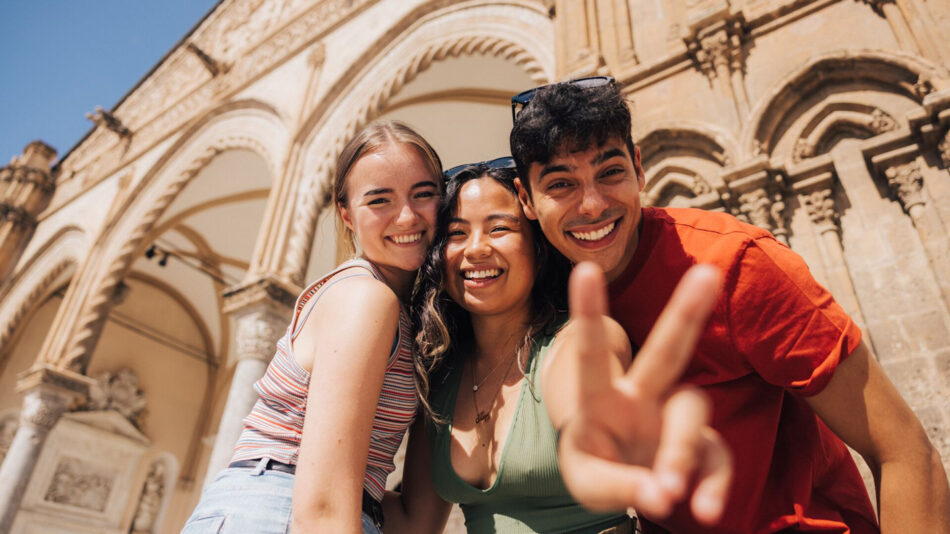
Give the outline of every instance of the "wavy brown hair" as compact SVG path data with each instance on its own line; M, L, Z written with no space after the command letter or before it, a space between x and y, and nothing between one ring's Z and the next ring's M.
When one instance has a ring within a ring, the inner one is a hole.
M457 213L459 193L464 184L475 179L491 179L502 185L517 199L517 191L514 181L517 175L515 169L491 168L483 164L476 164L458 173L448 180L445 193L440 201L434 242L419 273L412 297L413 323L416 332L414 357L417 379L417 387L423 409L436 422L444 421L443 414L436 414L430 403L431 386L445 376L445 371L462 363L461 358L470 353L475 342L469 313L453 300L445 290L446 250L449 220ZM533 338L556 322L558 315L566 310L566 289L570 266L569 262L549 244L537 222L528 220L534 240L535 265L534 282L531 293L531 318L517 355L521 369L523 357L531 351Z

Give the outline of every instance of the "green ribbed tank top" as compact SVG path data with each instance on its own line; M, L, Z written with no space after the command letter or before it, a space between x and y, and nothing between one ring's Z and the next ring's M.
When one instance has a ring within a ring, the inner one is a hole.
M472 486L459 477L452 466L450 453L451 423L462 374L462 365L448 371L441 386L433 395L433 409L449 421L443 424L434 424L429 433L432 477L436 491L446 501L460 504L469 534L498 533L596 533L628 520L623 513L597 514L586 511L570 497L560 476L556 451L556 433L549 419L541 394L539 370L553 340L553 333L536 337L507 440L503 447L497 476L492 487L484 490Z

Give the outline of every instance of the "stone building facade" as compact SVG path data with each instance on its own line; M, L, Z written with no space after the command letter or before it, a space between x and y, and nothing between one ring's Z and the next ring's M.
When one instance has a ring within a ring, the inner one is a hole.
M610 74L622 82L634 112L634 138L642 149L647 178L644 203L722 210L769 230L804 257L815 275L860 323L882 365L914 408L950 467L950 40L950 2L933 0L222 0L115 108L89 113L95 127L59 161L53 148L35 141L0 171L0 482L0 532L177 532L196 502L206 476L226 464L241 421L255 399L251 384L263 373L299 288L339 261L341 250L325 200L336 154L357 129L378 117L406 120L434 142L447 166L507 154L508 97L524 88L581 75Z

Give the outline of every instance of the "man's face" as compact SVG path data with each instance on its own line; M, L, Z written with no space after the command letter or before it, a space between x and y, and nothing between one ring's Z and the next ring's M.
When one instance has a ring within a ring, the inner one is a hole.
M521 187L519 196L527 217L538 220L544 233L551 243L572 262L593 261L603 269L608 281L614 280L628 265L635 251L638 238L637 228L640 217L640 204L639 193L644 183L638 148L631 155L622 139L611 137L604 144L576 152L561 151L546 164L532 162L528 174L531 196Z

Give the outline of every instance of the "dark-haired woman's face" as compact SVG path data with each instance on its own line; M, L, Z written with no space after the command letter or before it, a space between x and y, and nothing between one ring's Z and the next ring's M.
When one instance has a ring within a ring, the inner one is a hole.
M491 178L484 177L466 182L459 191L455 213L449 222L447 243L445 249L446 289L453 300L474 315L489 315L504 314L522 310L527 314L530 307L530 294L534 282L535 260L531 229L515 195Z

